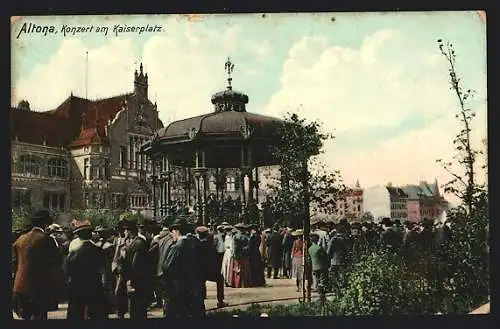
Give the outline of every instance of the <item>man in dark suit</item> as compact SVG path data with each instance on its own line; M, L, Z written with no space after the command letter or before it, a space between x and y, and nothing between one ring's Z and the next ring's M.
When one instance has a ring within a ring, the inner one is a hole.
M276 227L273 227L272 231L267 241L267 258L268 262L267 267L267 278L271 278L271 272L273 272L273 279L278 279L279 269L281 267L282 259L282 238L278 232Z
M204 270L202 269L201 248L199 240L192 234L192 226L187 223L185 219L177 219L171 227L173 237L176 241L170 250L163 264L163 273L167 286L166 307L165 316L205 316L205 307L202 287L205 280Z
M33 215L31 219L32 228L26 233L21 235L13 245L12 255L13 257L13 269L15 270L13 287L14 309L20 318L34 320L47 319L47 312L51 310L54 298L53 293L55 289L54 274L61 265L61 261L60 252L54 241L43 229L51 224L52 220L47 210L40 210Z
M206 300L206 281L216 282L217 292L217 307L223 307L228 305L224 303L224 280L218 260L216 247L213 240L210 239L209 229L204 226L200 226L195 230L200 241L201 252L202 254L201 259L203 263L201 268L205 270L205 281L203 281L203 287L204 297Z
M165 279L163 273L163 265L166 258L171 247L175 242L173 237L168 228L164 228L160 233L158 239L158 260L156 272L157 293L160 295L159 298L163 307L164 313L165 316L165 298L167 293Z
M150 265L148 257L148 246L145 237L139 235L136 221L126 220L123 225L125 232L125 236L130 237L130 244L126 250L123 264L127 290L130 301L130 319L147 319L147 312L149 305L151 294L150 286L153 279L148 270Z
M105 304L104 286L106 275L106 257L103 249L99 247L91 240L93 231L89 221L81 221L76 223L76 226L73 232L77 237L71 243L69 247L69 252L65 266L69 281L69 295L68 302L67 319L71 320L96 319L104 319L107 315Z

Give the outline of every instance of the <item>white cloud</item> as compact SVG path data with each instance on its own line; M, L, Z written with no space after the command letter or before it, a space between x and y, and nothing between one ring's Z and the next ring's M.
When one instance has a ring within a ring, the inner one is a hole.
M420 115L429 120L440 118L423 128L408 132L379 144L368 150L347 150L336 147L338 140L326 145L324 159L332 168L341 169L346 183L353 184L358 178L363 186L383 184L390 181L395 184L406 184L425 179L433 181L436 177L441 184L449 181L449 175L434 161L439 158L452 161L453 149L452 141L458 130L458 121L453 117L457 110L456 99L449 89L446 63L438 53L425 53L411 42L411 38L393 30L382 30L366 38L359 49L328 45L323 38L304 38L291 47L286 61L283 65L283 75L281 79L281 89L272 96L265 112L278 116L288 111L297 111L306 118L323 122L325 127L338 133L358 131L364 128L376 128L383 132L385 126L397 126L410 116ZM485 103L480 109L475 124L474 137L477 147L482 147L479 141L487 135ZM485 160L479 160L479 167ZM483 90L483 84L477 88Z
M63 40L59 49L46 63L37 65L28 77L15 83L15 90L13 101L15 103L22 99L28 99L34 110L46 110L55 108L72 93L77 96L85 97L86 51L88 51L88 97L93 98L103 97L129 92L133 86L134 57L131 40L127 38L115 38L100 48L89 49L78 39L72 38Z

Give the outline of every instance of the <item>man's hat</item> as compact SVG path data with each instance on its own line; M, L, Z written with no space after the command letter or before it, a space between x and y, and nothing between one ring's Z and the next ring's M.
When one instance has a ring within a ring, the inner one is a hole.
M48 223L52 222L52 219L49 211L45 209L43 209L34 213L31 217L31 222L33 223L37 223L41 222Z
M392 226L393 223L392 222L390 218L386 217L384 217L381 222L381 224L385 225L386 226Z
M170 229L173 229L186 228L190 227L190 225L187 221L186 219L182 218L177 218L172 224L170 227Z
M135 220L125 219L121 221L123 222L121 226L125 229L131 230L137 229L137 222Z

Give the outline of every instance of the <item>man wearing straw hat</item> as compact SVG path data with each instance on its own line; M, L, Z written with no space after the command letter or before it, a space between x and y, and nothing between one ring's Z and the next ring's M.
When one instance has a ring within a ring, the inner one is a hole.
M93 230L89 221L84 220L82 221L73 221L74 226L73 233L76 237L70 244L69 251L65 266L69 281L69 293L67 315L67 319L74 320L81 320L89 318L94 319L104 319L106 316L105 307L104 286L106 263L105 255L103 250L97 246L91 240Z
M13 257L14 281L13 286L14 308L17 315L24 319L33 320L47 319L47 313L50 309L51 303L52 291L54 287L53 276L54 270L62 264L59 263L59 251L53 239L43 229L53 222L48 210L40 210L31 217L31 221L32 229L18 238L13 245L12 253Z

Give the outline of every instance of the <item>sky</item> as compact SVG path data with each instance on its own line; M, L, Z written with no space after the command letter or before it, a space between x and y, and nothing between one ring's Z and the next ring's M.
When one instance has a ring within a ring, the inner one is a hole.
M149 77L149 98L158 105L161 120L166 123L213 111L210 96L227 86L224 64L229 56L234 64L233 88L249 95L248 111L282 118L288 112L296 112L308 120L321 122L324 131L333 132L335 139L326 143L321 158L330 168L341 171L345 183L353 186L358 179L362 188L389 183L396 185L417 183L421 180L447 182L451 177L434 161L440 158L451 161L454 154L452 139L461 128L455 116L458 110L457 98L450 89L447 64L437 47L438 38L450 42L455 46L457 69L465 88L478 92L469 104L476 114L473 124L473 147L485 150L482 140L487 137L486 28L485 16L476 11L464 12L427 12L268 14L96 16L69 16L19 17L11 20L11 56L12 106L24 99L29 101L32 111L53 110L71 94L97 99L133 91L133 74L142 62ZM158 26L155 32L113 33L116 24L120 26ZM41 27L54 26L55 33L19 33L31 23ZM63 27L93 27L91 31L63 34ZM97 32L98 27L108 27L108 33ZM487 161L481 157L478 167Z

